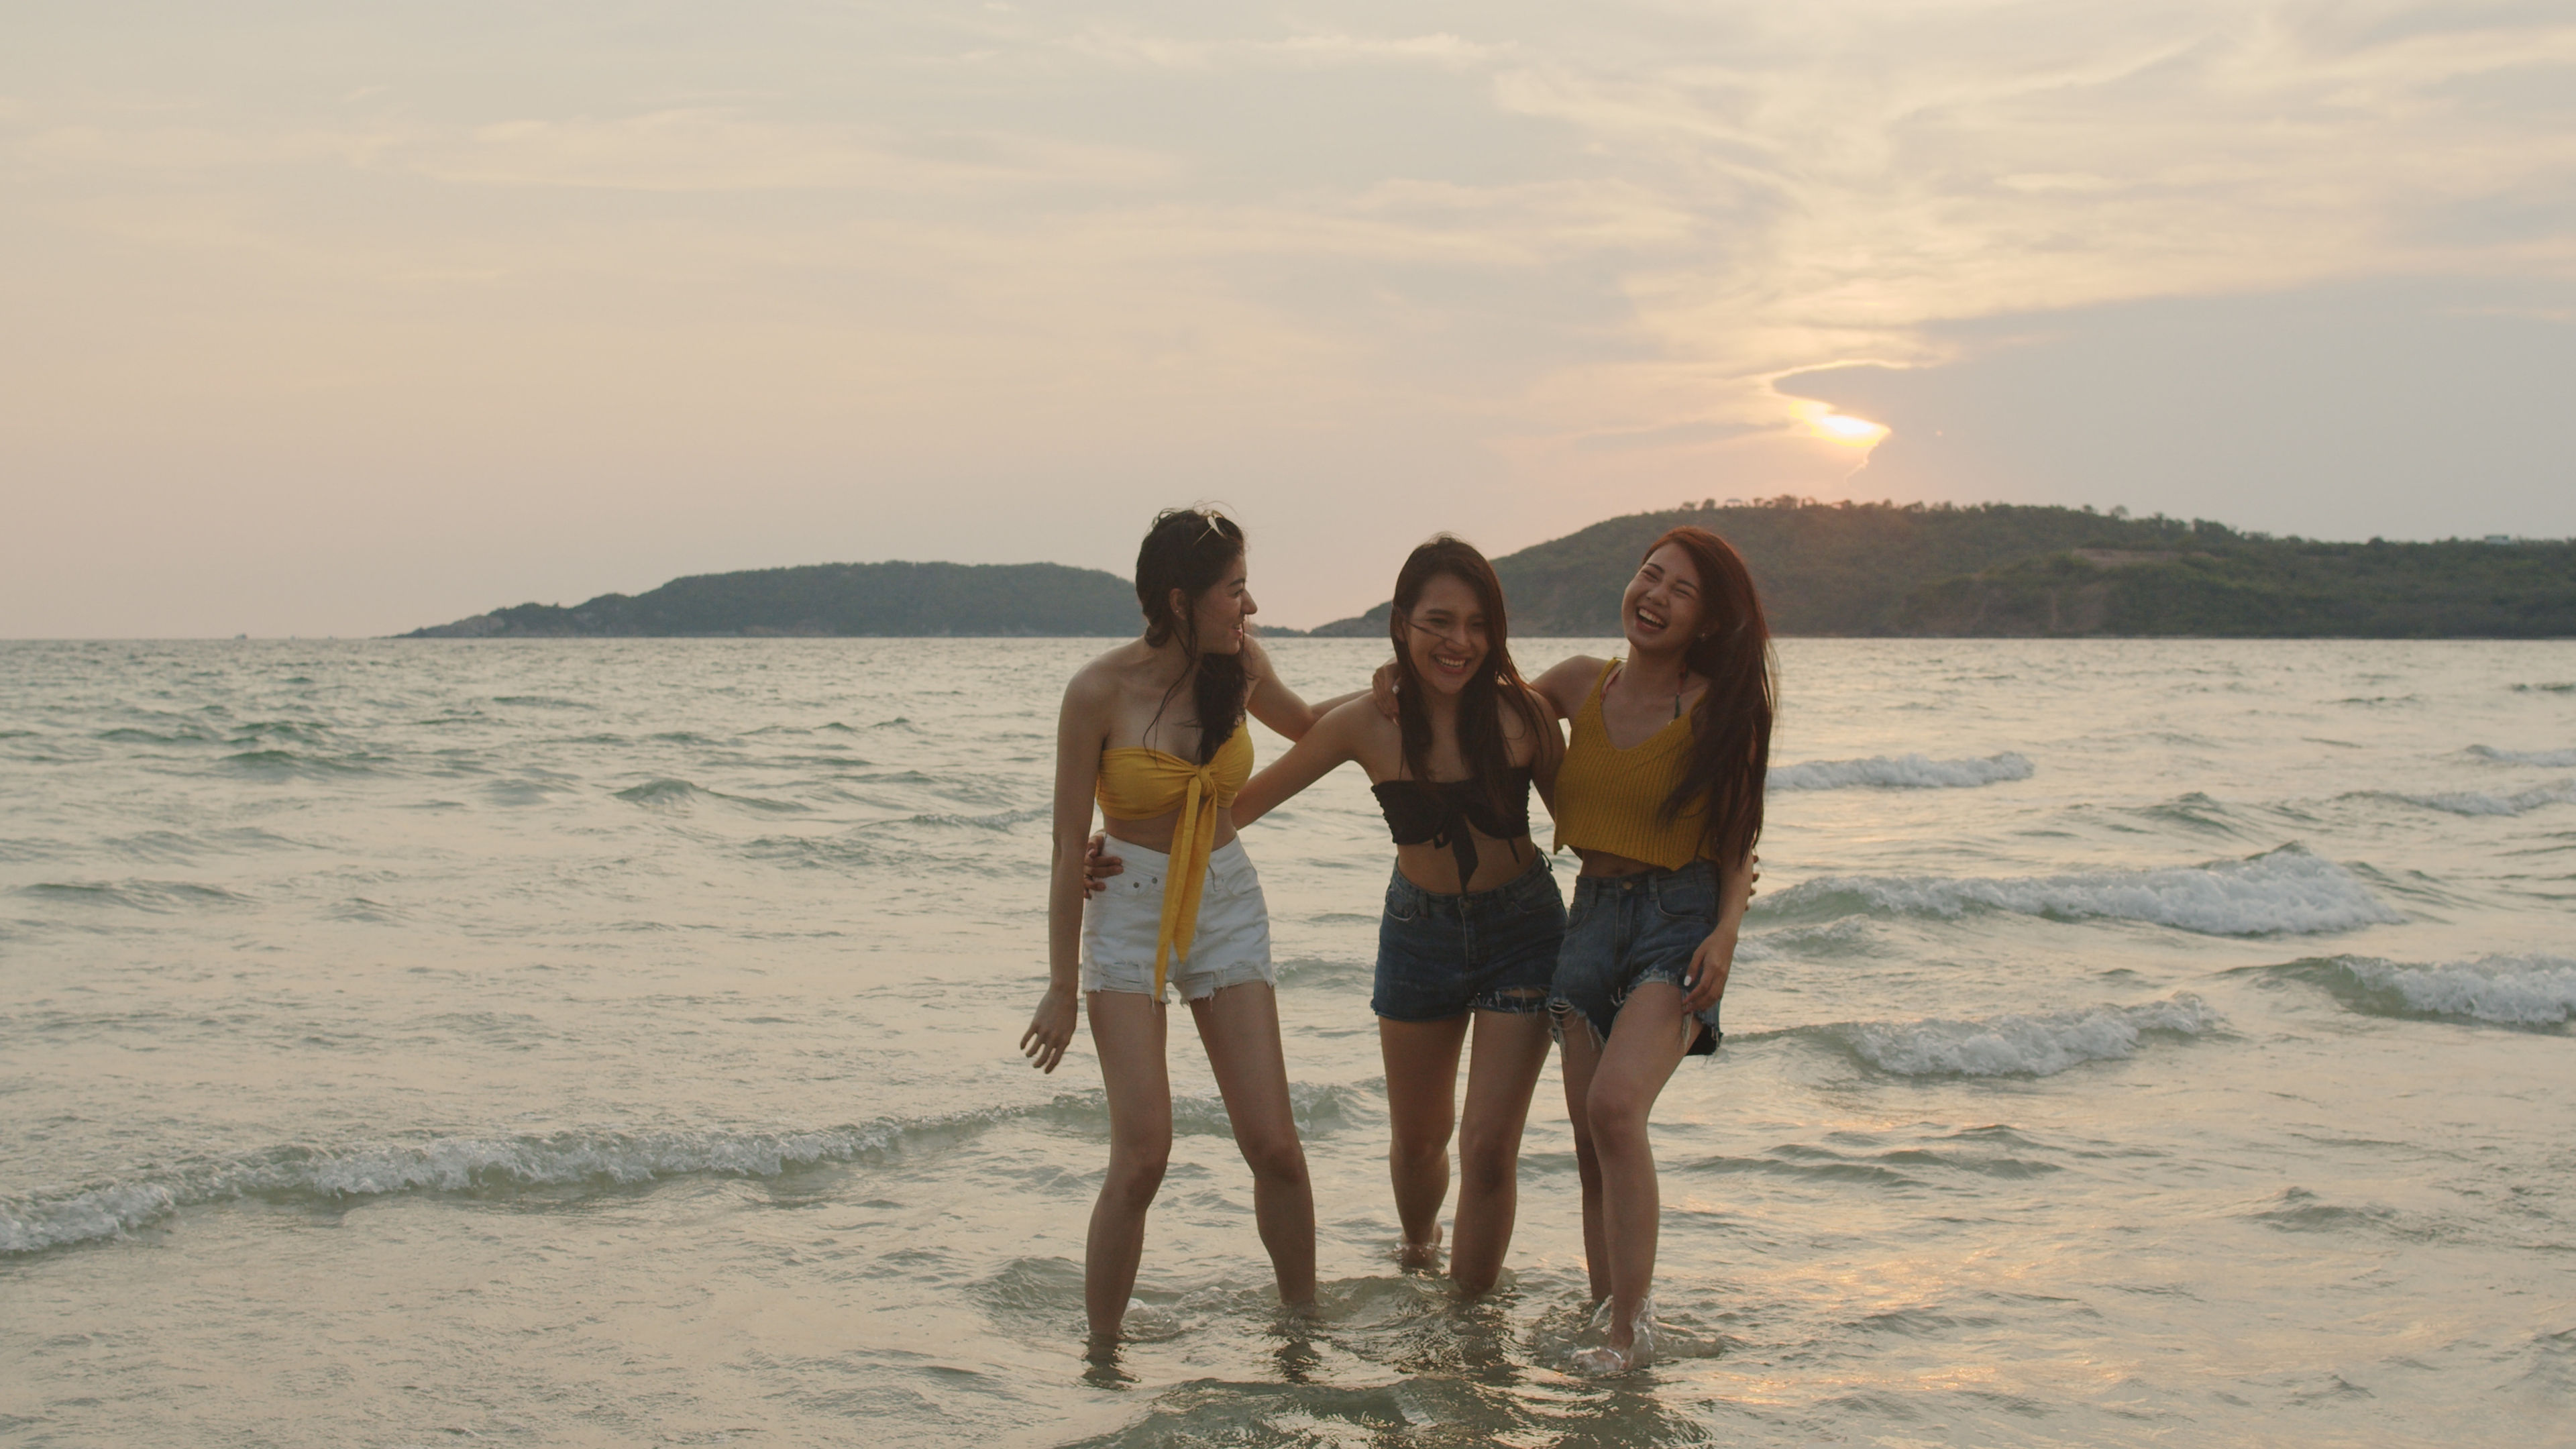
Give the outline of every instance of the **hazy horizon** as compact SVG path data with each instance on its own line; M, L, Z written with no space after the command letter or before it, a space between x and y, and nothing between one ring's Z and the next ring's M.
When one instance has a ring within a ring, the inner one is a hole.
M1121 572L1156 507L1218 500L1247 524L1265 613L1303 628L1367 608L1413 541L1449 528L1502 555L1608 517L1710 496L2117 505L2282 534L2395 539L2576 534L2576 479L2559 425L2576 397L2576 17L2520 4L1992 6L1867 0L1802 7L1316 5L1209 10L1147 3L842 10L763 2L717 14L607 4L333 7L287 0L241 8L21 6L0 72L0 479L0 637L377 636L525 600L568 603L699 573L836 561L1060 562Z

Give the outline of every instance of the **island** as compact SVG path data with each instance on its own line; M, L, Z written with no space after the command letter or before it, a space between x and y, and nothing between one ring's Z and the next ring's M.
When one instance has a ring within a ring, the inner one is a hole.
M1721 505L1714 500L1612 520L1494 559L1518 636L1616 637L1620 595L1651 540L1676 524L1699 524L1727 538L1747 559L1775 633L1796 636L2034 637L2137 636L2423 638L2576 638L2576 540L2460 539L2431 542L2325 542L2235 530L2216 522L2049 506L1819 502L1787 496ZM1386 637L1388 605L1309 631L1317 636Z
M405 638L726 637L875 637L1116 636L1139 633L1141 620L1133 583L1106 571L1053 564L973 565L933 561L811 565L680 577L641 595L607 594L573 606L526 603L397 636Z
M2576 540L2458 539L2433 542L2327 542L2238 531L2218 522L2051 506L1821 502L1786 496L1626 515L1496 558L1514 633L1526 637L1616 637L1620 595L1645 547L1674 524L1704 525L1736 545L1755 576L1776 634L1855 637L2131 637L2576 638ZM574 606L527 603L404 634L405 638L878 636L1133 636L1142 624L1131 583L1106 571L1048 564L886 563L816 565L681 577L641 595L606 594ZM1388 605L1308 631L1323 637L1386 637Z

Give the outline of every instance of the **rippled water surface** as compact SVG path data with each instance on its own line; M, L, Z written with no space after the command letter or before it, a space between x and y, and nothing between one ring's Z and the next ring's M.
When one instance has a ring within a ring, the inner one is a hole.
M1273 906L1288 1057L1316 1182L1324 1306L1314 1323L1279 1321L1222 1108L1186 1027L1173 1039L1180 1142L1150 1229L1135 1344L1112 1366L1081 1357L1080 1244L1107 1128L1087 1039L1052 1080L1020 1066L1013 1044L1043 980L1044 806L1057 692L1098 641L757 641L0 644L0 1441L25 1444L815 1443L930 1444L2412 1444L2568 1442L2576 1399L2576 648L2561 644L1789 641L1764 881L1728 998L1725 1050L1680 1072L1659 1109L1666 1359L1633 1379L1596 1384L1564 1372L1585 1310L1572 1155L1552 1064L1525 1145L1521 1224L1503 1289L1471 1306L1398 1269L1369 978L1388 846L1351 770L1245 833ZM1354 688L1382 645L1284 640L1275 656L1312 693ZM1579 646L1529 641L1525 666Z

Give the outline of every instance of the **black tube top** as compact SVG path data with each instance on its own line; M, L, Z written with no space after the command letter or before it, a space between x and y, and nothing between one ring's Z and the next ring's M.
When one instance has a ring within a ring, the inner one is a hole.
M1472 781L1430 782L1394 779L1371 787L1385 815L1394 844L1427 844L1452 850L1459 866L1460 892L1470 890L1479 858L1473 835L1479 831L1490 837L1508 841L1528 836L1528 794L1532 776L1528 766L1509 771L1504 780L1506 798L1514 802L1509 817L1495 814L1484 792Z

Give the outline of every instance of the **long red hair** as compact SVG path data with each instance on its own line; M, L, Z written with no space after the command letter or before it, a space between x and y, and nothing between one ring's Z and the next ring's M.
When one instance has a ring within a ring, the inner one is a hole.
M1748 860L1761 833L1770 743L1776 709L1776 665L1767 620L1753 578L1738 552L1715 532L1685 524L1665 532L1646 552L1648 556L1668 545L1678 546L1690 559L1700 581L1701 631L1684 654L1687 668L1710 681L1693 713L1694 740L1685 774L1659 809L1659 817L1666 825L1692 811L1702 811L1702 854L1729 868Z

